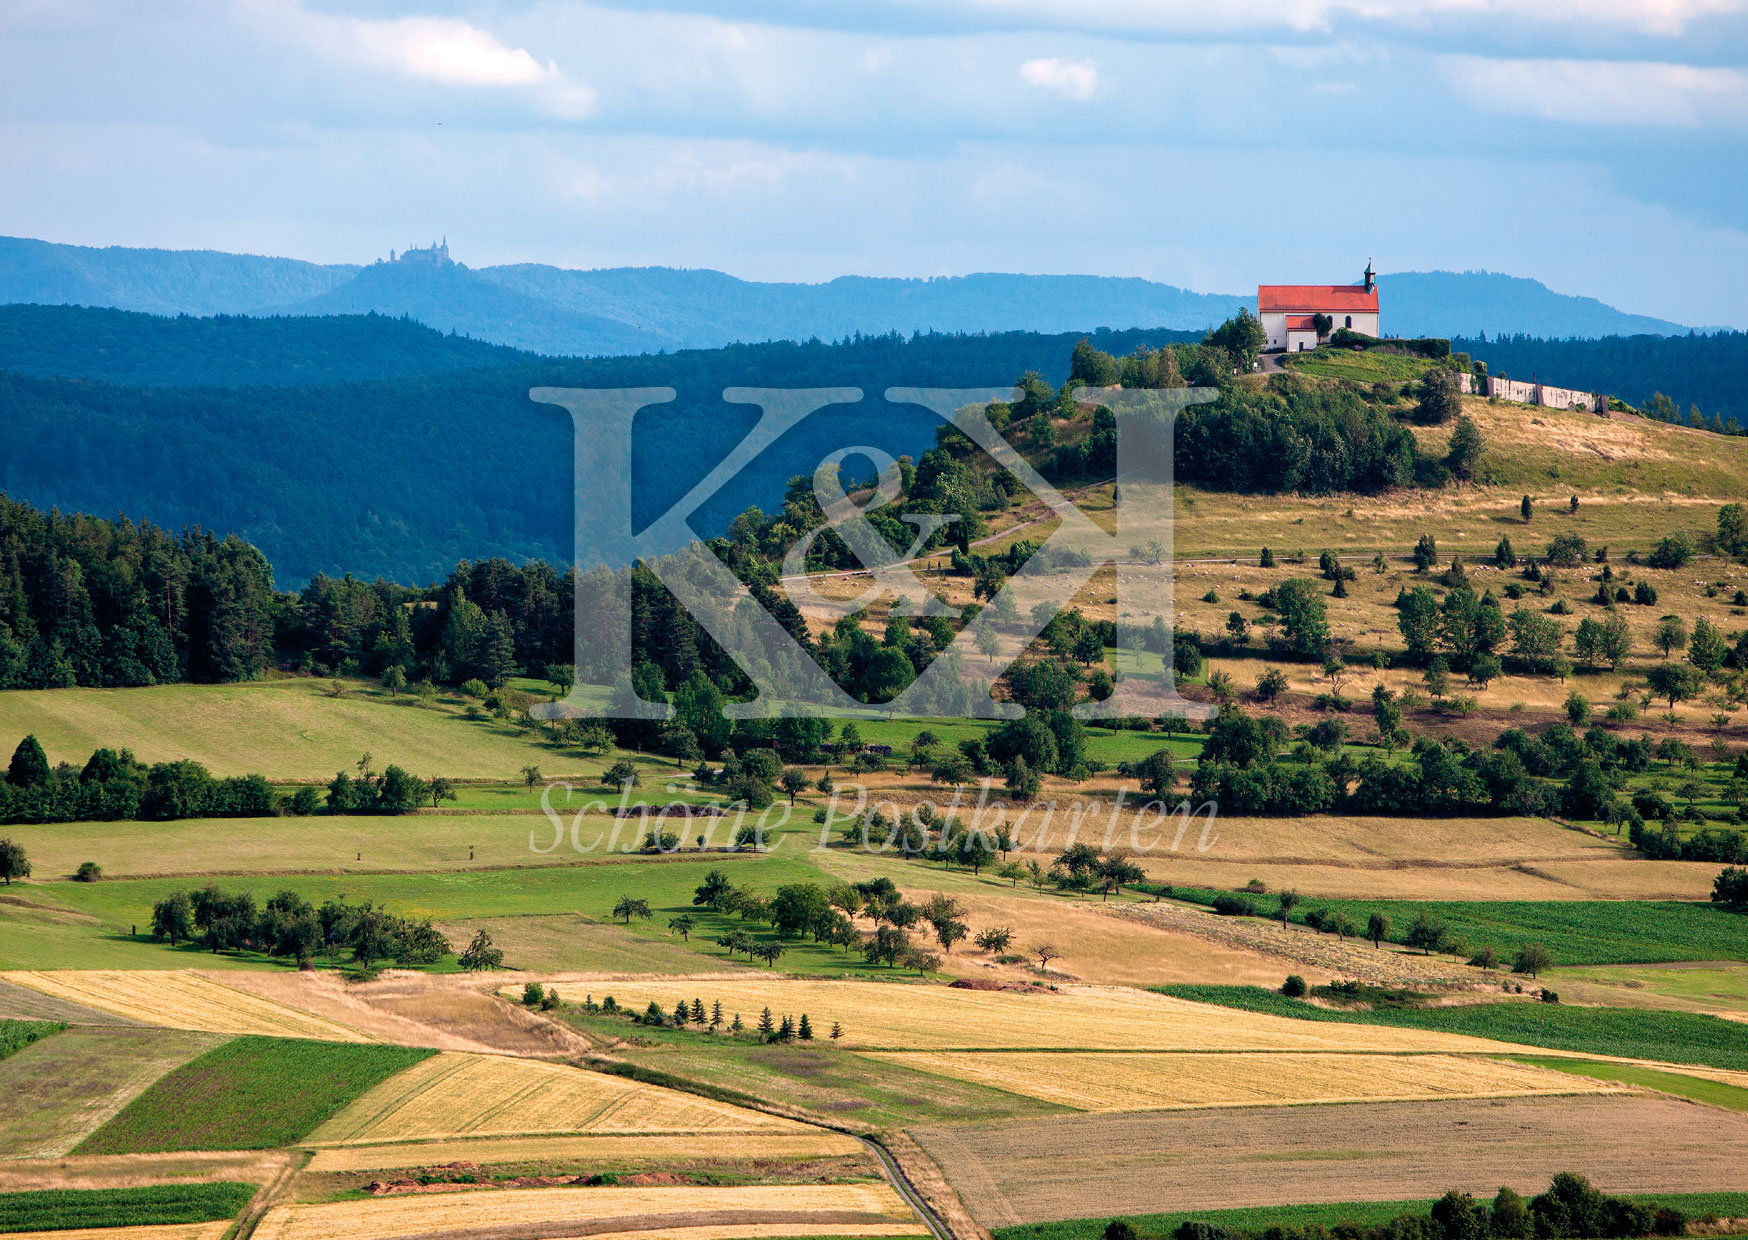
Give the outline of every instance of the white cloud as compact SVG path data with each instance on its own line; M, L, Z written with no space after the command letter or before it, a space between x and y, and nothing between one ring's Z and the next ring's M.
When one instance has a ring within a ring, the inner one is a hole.
M926 0L935 17L945 14L1003 24L1091 31L1148 33L1159 35L1268 30L1325 31L1344 19L1409 24L1436 18L1467 15L1483 21L1616 29L1664 37L1680 36L1696 19L1748 12L1748 0L1227 0L1213 5L1201 0ZM897 0L914 18L925 10L921 0Z
M1056 95L1065 99L1081 102L1091 99L1098 89L1100 80L1097 66L1089 61L1073 61L1060 58L1040 58L1026 61L1020 65L1019 76L1027 85Z
M1443 57L1443 68L1454 86L1476 105L1497 112L1571 124L1675 128L1694 128L1719 122L1739 129L1748 118L1748 77L1741 70L1654 62L1585 61L1565 59L1503 60L1467 55Z

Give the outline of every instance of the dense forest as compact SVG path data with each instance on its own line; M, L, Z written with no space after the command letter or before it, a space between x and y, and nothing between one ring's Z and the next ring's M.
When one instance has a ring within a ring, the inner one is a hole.
M1525 381L1537 377L1550 384L1602 392L1643 408L1659 393L1668 399L1667 412L1686 422L1696 407L1709 428L1721 430L1731 420L1748 427L1748 333L1723 331L1710 334L1612 336L1599 339L1550 340L1521 336L1453 340L1451 346L1487 363L1491 373Z
M405 582L436 580L462 558L570 559L573 449L568 415L527 399L531 386L673 386L679 399L640 416L632 467L642 521L656 516L706 474L756 422L757 410L720 401L727 386L862 386L861 404L820 410L768 451L699 514L700 533L719 533L747 505L778 506L790 476L810 471L825 452L856 442L916 456L930 445L937 418L920 408L893 408L881 398L887 385L984 386L1007 384L1027 369L1065 379L1074 338L1016 334L985 336L870 337L839 343L773 344L656 356L590 360L544 360L524 365L351 384L278 388L147 388L0 373L0 490L40 506L131 515L170 528L194 525L237 532L269 554L284 585L301 583L319 572L386 576ZM158 366L161 384L179 383L208 365L199 354L171 355ZM1095 336L1107 350L1170 342L1182 333L1130 332ZM267 320L290 332L309 320Z
M0 370L33 375L91 379L127 385L186 387L309 386L535 363L537 356L459 336L440 334L411 320L377 315L285 318L160 316L125 311L69 306L16 304L0 306Z

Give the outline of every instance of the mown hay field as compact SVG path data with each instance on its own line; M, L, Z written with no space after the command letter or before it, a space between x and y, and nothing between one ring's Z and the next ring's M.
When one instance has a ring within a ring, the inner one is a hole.
M842 1046L859 1049L1188 1050L1439 1052L1498 1052L1502 1044L1458 1036L1378 1027L1335 1031L1292 1020L1241 1013L1143 991L1090 986L1038 987L1031 993L996 992L902 983L774 979L706 979L653 982L636 979L611 984L618 1004L638 1012L652 1001L670 1011L677 1000L701 996L707 1005L719 1000L727 1013L739 1013L750 1027L767 1006L775 1016L806 1014L822 1036L836 1022L843 1028Z
M312 1145L353 1145L477 1136L503 1136L575 1132L612 1133L804 1132L804 1125L732 1105L559 1064L505 1057L444 1052L386 1081L361 1096L310 1135Z
M118 1154L186 1150L265 1149L292 1144L379 1082L431 1055L429 1051L403 1047L244 1036L229 1041L165 1074L77 1147L80 1154Z
M198 1031L349 1042L371 1041L355 1030L227 986L188 970L62 970L58 971L14 971L0 974L1 980L150 1025Z
M876 1057L921 1070L981 1083L1087 1111L1126 1111L1365 1101L1394 1101L1622 1092L1622 1088L1517 1063L1461 1056L1267 1053L1090 1054L937 1052L887 1053Z
M514 1226L522 1235L540 1235L541 1223L562 1227L624 1219L627 1231L646 1238L655 1227L707 1228L698 1235L723 1236L725 1227L754 1226L753 1236L857 1234L849 1226L866 1235L928 1234L911 1209L888 1184L883 1182L862 1184L708 1187L693 1186L558 1188L472 1192L305 1205L282 1205L269 1209L254 1234L257 1240L353 1240L362 1235L378 1240L432 1233L478 1231Z
M305 1169L311 1173L363 1171L439 1165L457 1160L485 1165L530 1162L595 1161L617 1165L635 1162L663 1163L717 1160L785 1160L856 1155L865 1148L852 1137L822 1130L798 1132L651 1134L629 1135L599 1134L441 1140L380 1145L333 1146L316 1149Z

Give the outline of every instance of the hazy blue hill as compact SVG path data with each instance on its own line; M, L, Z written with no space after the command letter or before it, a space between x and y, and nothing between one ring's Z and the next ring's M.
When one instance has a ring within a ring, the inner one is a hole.
M1687 327L1661 319L1625 313L1593 298L1555 293L1538 281L1488 272L1437 272L1394 273L1378 277L1383 328L1390 335L1407 336L1472 337L1484 332L1489 336L1518 334L1554 338L1686 333Z
M676 345L671 337L646 331L622 319L556 303L490 280L460 264L429 265L403 262L373 264L362 269L354 280L319 296L282 307L283 312L303 315L375 313L394 316L408 315L427 326L546 355L600 356L656 351Z
M627 358L540 360L513 366L326 386L154 388L0 373L0 491L41 506L145 519L174 530L190 523L240 534L268 553L281 585L297 585L317 571L425 582L441 578L460 558L571 556L572 445L568 415L527 399L530 386L674 386L680 398L642 414L631 463L642 521L654 518L706 474L751 427L757 412L719 400L726 386L862 386L863 402L819 411L794 429L703 510L694 528L717 534L748 504L776 508L788 477L812 470L826 452L854 442L915 455L932 446L936 420L924 411L888 405L880 396L886 386L976 386L1006 384L1033 367L1060 383L1078 335L1010 334L864 338L837 345L777 343ZM1172 339L1170 332L1098 333L1099 346L1118 353Z
M0 237L0 301L107 306L166 314L403 314L442 331L551 355L594 356L773 340L839 339L858 333L1016 331L1065 332L1099 327L1203 330L1255 301L1252 291L1208 295L1133 277L985 274L923 279L844 277L821 284L748 282L711 269L629 268L577 271L529 263L475 269L401 261L352 268L215 252L90 248ZM1532 280L1481 272L1410 272L1381 276L1384 328L1390 335L1530 335L1547 338L1682 333L1681 325L1616 310L1592 298L1561 295Z
M101 306L172 315L182 313L205 315L247 313L316 296L351 280L359 269L349 266L325 266L292 259L202 251L70 246L23 238L0 237L0 301Z
M1204 331L1255 299L1238 296L1202 294L1135 278L982 274L931 279L843 277L820 285L743 281L716 271L642 267L574 272L537 264L482 268L479 277L576 312L606 315L684 347L713 347L727 343L779 339L835 339L894 331L978 332L1033 331L1052 333L1107 327Z
M532 354L457 336L447 336L414 321L377 315L312 317L165 317L127 311L72 306L16 304L0 306L0 370L152 386L269 386L312 385L525 364L536 359Z

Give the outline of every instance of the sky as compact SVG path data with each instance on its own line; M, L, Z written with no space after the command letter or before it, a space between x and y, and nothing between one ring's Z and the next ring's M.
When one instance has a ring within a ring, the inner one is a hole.
M846 274L924 276L1000 271L1133 275L1211 292L1248 292L1259 282L1348 282L1372 259L1380 271L1493 269L1689 325L1748 325L1748 0L698 0L686 5L235 0L0 0L0 233L82 244L207 248L357 263L446 234L455 258L474 266L529 261L576 267L656 265L717 268L745 278L814 281Z

